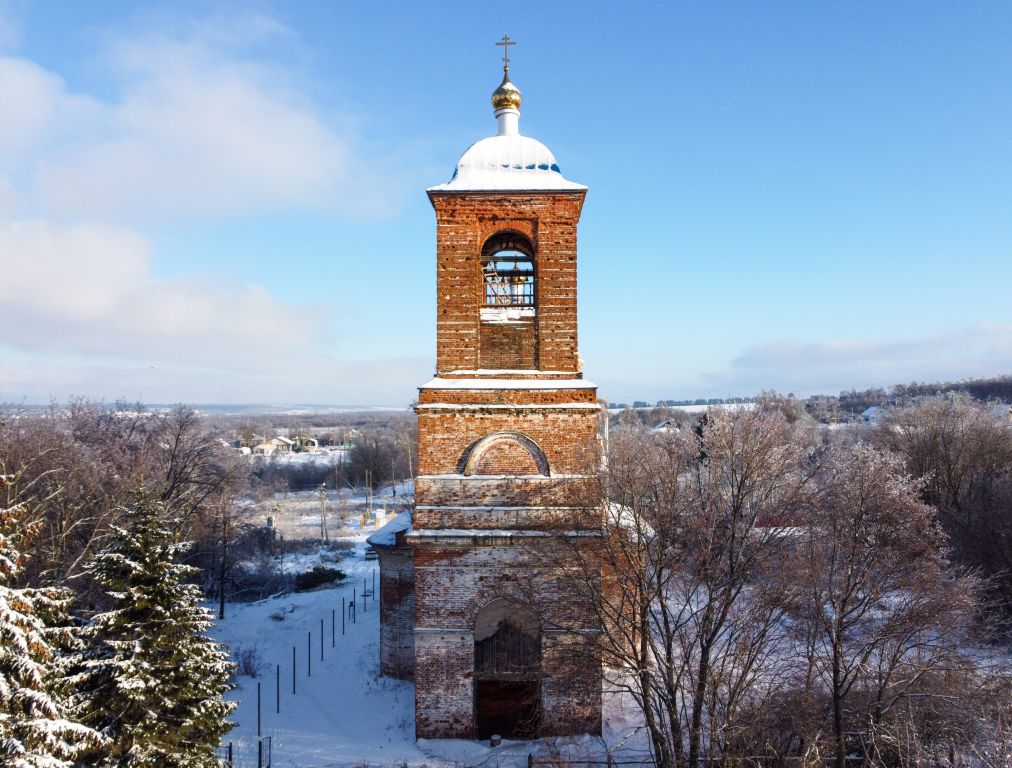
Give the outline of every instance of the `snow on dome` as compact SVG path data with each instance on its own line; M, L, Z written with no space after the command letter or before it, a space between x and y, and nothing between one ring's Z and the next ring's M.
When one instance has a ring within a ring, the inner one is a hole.
M554 156L546 146L535 139L517 134L493 136L476 142L459 159L451 181L431 188L432 191L483 190L584 190L585 186L566 180L563 176Z

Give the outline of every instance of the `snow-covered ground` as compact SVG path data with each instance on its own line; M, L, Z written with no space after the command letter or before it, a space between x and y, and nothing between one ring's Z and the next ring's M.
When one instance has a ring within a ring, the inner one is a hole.
M627 740L635 714L618 700L606 698L605 740L586 737L505 743L493 749L487 742L460 740L414 741L413 684L380 677L378 653L378 605L372 597L362 598L363 583L371 589L373 574L379 579L377 562L365 560L367 529L342 538L355 544L351 555L337 564L349 577L336 588L276 597L253 604L228 604L225 619L217 623L212 634L235 649L254 647L264 666L257 679L239 676L239 687L228 696L240 703L232 718L237 725L225 739L232 742L235 768L251 768L257 765L257 682L261 692L260 733L272 738L272 766L310 768L389 766L444 768L451 766L526 766L529 752L543 759L562 753L570 759L602 759L607 744L618 745ZM359 601L355 624L347 616L342 636L341 611L354 597ZM622 752L624 759L645 757L642 750L630 751ZM311 675L307 658L307 639L311 637ZM295 651L295 690L292 694L293 647ZM322 662L320 642L321 619L324 629ZM300 558L298 568L309 564ZM280 686L275 684L280 668Z

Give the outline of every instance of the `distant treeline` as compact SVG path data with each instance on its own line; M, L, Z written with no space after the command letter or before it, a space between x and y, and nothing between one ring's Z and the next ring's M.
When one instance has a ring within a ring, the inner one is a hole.
M677 400L660 400L653 404L643 401L637 400L630 405L626 403L609 403L609 408L615 409L676 407L702 406L749 403L755 402L756 398L752 397L730 397L726 398L704 398Z
M988 378L974 378L953 382L942 382L898 384L888 387L878 387L861 390L851 389L841 391L838 396L830 395L814 395L802 401L808 404L824 403L836 403L839 410L858 415L869 407L892 403L906 403L914 399L948 393L964 393L979 401L991 401L1012 402L1012 375L1007 374ZM755 397L730 397L726 398L704 398L677 400L660 400L653 404L643 401L634 401L631 405L624 403L609 404L610 408L619 409L635 408L639 409L672 407L703 406L755 402Z
M949 393L964 393L979 401L991 401L1012 402L1012 374L978 379L973 378L955 382L945 382L897 384L887 388L872 388L864 390L853 389L842 391L838 397L839 407L843 410L854 413L860 413L868 407L890 403L906 403L915 399Z

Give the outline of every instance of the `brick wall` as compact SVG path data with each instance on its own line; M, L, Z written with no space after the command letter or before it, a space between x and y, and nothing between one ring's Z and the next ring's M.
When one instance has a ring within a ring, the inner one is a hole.
M527 320L507 322L479 322L479 367L483 369L534 369L538 367L537 342L535 322Z
M570 550L554 541L523 541L498 536L447 538L427 541L411 540L415 548L416 602L416 731L419 737L473 737L474 690L473 685L474 622L482 608L495 600L507 597L530 606L542 621L541 696L543 734L600 733L601 668L592 648L597 631L593 612L571 585L567 560ZM581 548L590 549L594 544L588 540Z
M602 670L596 651L596 632L576 633L556 630L545 632L542 637L544 675L542 679L542 704L545 714L541 732L541 736L558 736L585 733L599 735L601 731Z
M547 457L552 474L586 474L596 471L596 460L599 409L572 409L544 407L535 409L497 410L477 408L446 410L418 408L419 475L456 474L461 459L473 443L496 432L519 432L532 440Z
M578 388L542 389L521 388L518 382L518 388L486 389L472 387L459 389L431 388L419 388L419 407L429 406L462 404L475 405L554 405L593 404L597 402L596 387L591 386Z
M467 500L455 497L452 506L416 506L415 511L415 525L421 529L485 529L494 530L513 529L517 530L532 529L544 531L564 530L600 530L602 521L601 508L597 506L578 507L568 506L521 506L467 505Z
M473 705L473 636L471 632L460 630L441 630L437 628L416 630L415 642L416 654L415 699L415 730L417 738L474 738Z
M534 245L537 312L535 320L535 346L540 367L547 370L578 371L576 270L577 226L585 192L541 193L430 193L437 220L437 371L491 367L480 362L481 349L479 310L484 298L480 251L486 240L495 233L506 230L518 231ZM501 367L536 367L510 365Z
M413 554L411 548L403 543L403 533L398 536L400 543L394 547L377 547L380 569L380 662L381 674L398 679L410 679L414 676L415 651L414 646L415 592Z
M600 485L597 477L592 475L558 478L525 477L487 478L479 476L439 477L416 477L415 501L418 506L453 507L494 506L516 508L596 508L600 501ZM420 517L414 521L416 529L425 521L425 527L468 527L454 524L437 525L435 520ZM448 511L445 523L455 522Z

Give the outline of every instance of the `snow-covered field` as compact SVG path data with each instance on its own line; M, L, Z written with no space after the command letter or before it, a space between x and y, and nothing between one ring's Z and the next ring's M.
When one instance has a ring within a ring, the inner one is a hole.
M272 766L308 768L347 766L402 766L440 768L451 766L526 766L529 752L545 760L560 753L572 760L601 759L606 751L605 742L617 746L628 737L632 711L625 712L621 701L606 699L606 740L588 737L505 743L493 749L485 742L458 740L414 741L413 685L379 676L378 649L378 604L370 597L362 600L363 580L371 590L373 571L379 579L377 562L365 560L367 529L342 538L355 544L353 553L336 565L349 575L339 587L277 597L253 604L228 604L225 619L217 624L212 634L233 648L254 646L264 665L257 679L239 676L239 686L229 696L240 703L232 718L238 725L225 739L233 744L235 768L252 768L257 765L257 683L261 684L260 733L272 741ZM359 602L355 624L347 616L343 636L341 623L342 597L347 607L354 596ZM311 675L307 657L307 639L311 637ZM295 648L295 694L291 691ZM321 619L323 623L323 660L320 642ZM643 759L643 751L636 750L635 757ZM630 760L628 746L622 756ZM280 668L280 686L275 684Z

